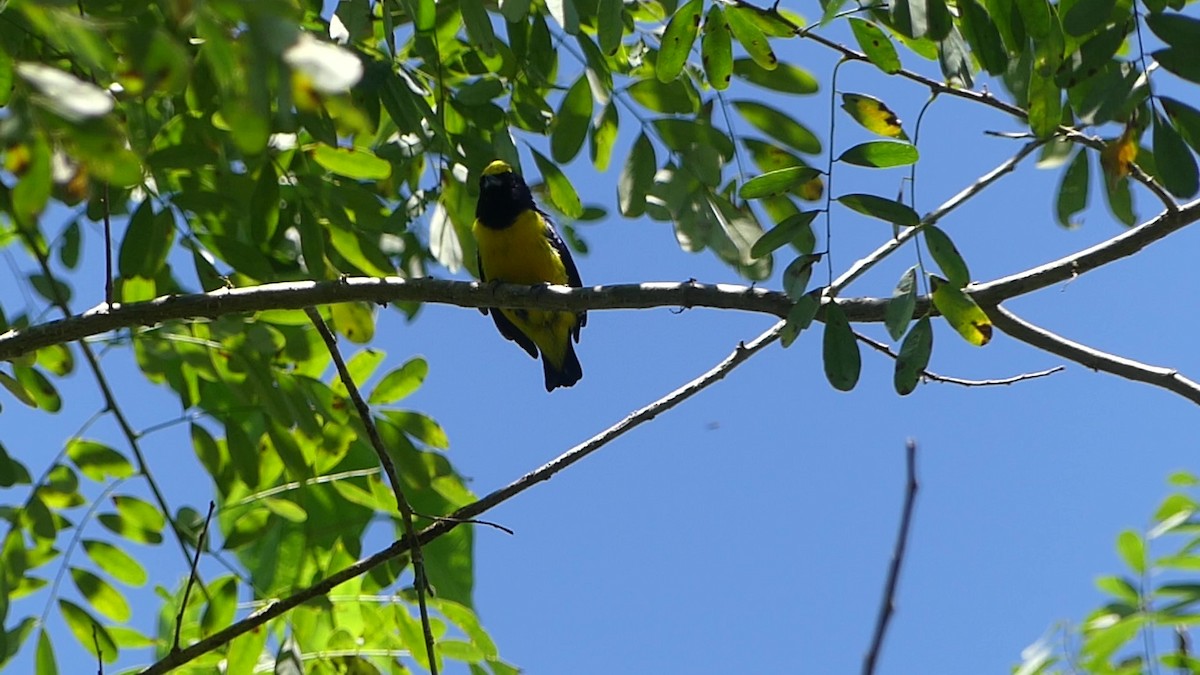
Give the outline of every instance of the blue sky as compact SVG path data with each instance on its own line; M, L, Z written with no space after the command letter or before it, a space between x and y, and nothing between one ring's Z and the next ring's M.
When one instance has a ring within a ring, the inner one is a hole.
M1020 651L1060 619L1077 621L1104 601L1093 579L1123 571L1113 543L1120 530L1145 529L1174 469L1196 469L1195 407L1166 391L1092 372L998 334L985 348L972 348L938 320L931 371L986 380L1066 364L1062 374L1010 386L972 389L930 382L903 399L892 392L890 359L864 350L862 378L853 393L837 393L824 381L819 325L788 349L771 346L705 392L484 516L516 532L477 531L477 610L507 659L532 673L683 672L844 672L858 670L870 638L898 522L904 482L904 441L916 439L921 483L911 541L880 672L1002 672L1019 661ZM428 305L412 324L383 309L375 342L393 366L419 353L431 363L426 385L404 403L437 419L450 435L449 457L479 495L509 482L706 370L774 322L771 317L705 309L593 312L578 349L585 376L577 386L548 395L541 386L541 367L497 334L490 320L472 309ZM1200 375L1190 289L1200 286L1195 257L1200 234L1188 228L1134 257L1004 305L1028 320L1090 346ZM1038 170L1032 160L942 222L981 282L1090 246L1124 230L1105 210L1094 157L1092 199L1083 227L1068 232L1054 223L1053 198L1062 169ZM576 258L585 284L695 280L740 283L711 253L681 253L668 224L616 216L615 186L623 151L613 169L597 177L584 156L567 168L586 203L609 204L610 218L580 228L592 251ZM1014 119L944 96L928 111L921 137L917 210L925 213L1016 151L1019 142L982 135L985 130L1020 131ZM81 369L62 387L70 392L63 413L51 418L4 399L6 449L38 473L100 403L89 375ZM182 426L148 437L149 460L175 507L188 504L203 512L209 493ZM824 87L815 97L769 100L820 132L828 127L830 54L795 40L775 44L781 57L812 70ZM137 378L127 352L107 354L120 399L140 429L179 416L177 404ZM890 103L911 130L926 93L859 63L842 67L838 90L873 94ZM838 209L833 224L834 274L890 236L891 226ZM838 167L834 194L865 191L894 196L902 173ZM902 251L842 294L886 296L913 257ZM77 312L102 300L97 278L99 238L90 230L83 239L90 258L76 287ZM95 666L53 617L61 673ZM178 550L166 545L145 552L168 586L186 574ZM835 153L867 137L839 110ZM132 592L136 626L153 626L151 590ZM1152 196L1134 188L1140 221L1158 212ZM89 433L121 447L112 422L104 419ZM12 273L2 273L0 291L9 299L20 292ZM905 65L936 76L936 66L905 53ZM1162 92L1184 91L1160 72L1154 76ZM765 92L745 86L730 97L764 99ZM17 604L10 616L41 612L41 604ZM17 268L32 269L17 249L9 250ZM790 258L779 256L771 289ZM31 663L32 641L15 667ZM863 330L886 341L881 325Z

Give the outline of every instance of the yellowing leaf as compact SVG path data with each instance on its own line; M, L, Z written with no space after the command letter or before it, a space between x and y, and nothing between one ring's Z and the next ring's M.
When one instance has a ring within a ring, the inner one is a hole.
M934 287L932 299L935 306L957 332L972 345L979 346L987 345L992 336L992 322L974 300L960 289L937 276L930 277Z
M332 319L337 331L356 344L364 344L370 342L374 335L375 327L374 314L369 304L358 302L348 302L333 305L331 309Z
M867 95L851 93L847 93L842 95L843 101L842 108L857 122L869 131L885 137L908 139L902 127L901 122L895 113L882 101Z

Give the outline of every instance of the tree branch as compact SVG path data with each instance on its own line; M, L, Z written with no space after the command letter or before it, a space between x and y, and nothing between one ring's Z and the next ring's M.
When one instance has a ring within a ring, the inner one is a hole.
M402 521L406 538L417 543L412 547L412 560L414 572L414 585L417 596L430 675L437 675L439 670L426 599L428 584L421 547L416 535L413 511L403 491L397 471L374 422L369 406L363 398L337 347L336 339L316 308L308 307L305 311L330 353L340 379L345 387L390 484Z
M916 476L916 443L910 439L906 443L906 489L899 530L888 573L884 591L871 645L864 659L863 675L873 675L891 617L895 610L895 597L899 575L905 555L916 495L919 487Z
M1040 349L1063 357L1095 370L1107 372L1124 378L1157 386L1182 396L1195 403L1200 404L1200 384L1181 375L1174 369L1150 365L1097 350L1072 341L1023 320L998 305L984 308L995 326L1015 339Z
M415 538L406 536L384 549L341 570L290 596L267 605L257 612L177 652L173 652L142 671L140 675L161 675L218 647L315 597L323 595L338 585L408 552L415 542L422 546L451 531L461 523L472 519L537 484L546 480L629 431L678 405L723 378L736 367L777 339L785 323L781 320L749 343L740 343L729 356L705 373L654 402L632 413L617 423L583 443L572 448L548 463L425 528Z
M1024 146L1014 155L991 171L981 177L925 216L917 226L903 229L893 238L865 257L859 260L835 280L831 284L827 294L834 297L850 283L904 244L927 226L935 223L1008 173L1012 172L1023 158L1042 145L1042 141L1032 141Z

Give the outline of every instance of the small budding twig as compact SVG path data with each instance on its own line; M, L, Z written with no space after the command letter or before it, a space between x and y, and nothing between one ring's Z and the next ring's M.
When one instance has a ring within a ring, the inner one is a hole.
M863 675L873 675L891 617L895 610L895 595L898 583L898 579L905 553L917 492L919 487L916 476L916 442L910 438L906 443L906 461L907 475L905 499L902 510L901 522L886 581L885 588L877 620L871 645L864 660Z
M397 471L374 423L369 406L363 398L338 349L336 339L315 307L306 307L305 312L325 343L339 375L366 431L371 444L389 480L401 515L406 537L412 544L411 549L414 572L414 585L416 590L425 644L431 675L438 675L438 670L434 639L426 599L428 584L422 550L414 524L414 513L403 492Z
M97 657L98 669L98 675L104 675L103 670L103 666L102 649L99 642L97 625L93 621L92 628L92 634L93 642Z
M196 579L199 558L204 547L204 543L215 507L215 503L210 500L207 514L202 528L198 537L188 579L179 612L177 616L173 644L173 651L178 651L180 647L180 638L184 614L185 614L191 590Z

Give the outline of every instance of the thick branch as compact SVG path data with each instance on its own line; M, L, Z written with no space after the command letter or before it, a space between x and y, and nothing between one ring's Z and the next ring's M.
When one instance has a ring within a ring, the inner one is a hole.
M1200 219L1200 199L1196 199L1173 212L1164 212L1149 221L1086 249L1034 268L989 282L968 286L967 291L981 304L998 304L1006 300L1068 280L1109 263L1131 255Z
M1107 372L1124 378L1157 386L1182 396L1195 403L1200 404L1200 384L1181 375L1174 369L1150 365L1097 350L1072 341L1023 320L999 306L987 307L987 312L996 327L1014 338L1037 348L1071 360L1092 369Z
M634 412L601 433L565 452L550 462L501 488L439 520L419 533L415 539L422 546L535 485L546 480L629 431L667 411L725 377L729 372L777 339L784 324L782 320L749 343L741 344L724 360L702 375L654 402ZM206 653L263 624L310 599L323 595L336 586L406 553L412 548L413 539L407 536L371 556L357 562L286 598L272 603L260 610L216 633L164 658L142 671L140 675L155 675L165 673Z

